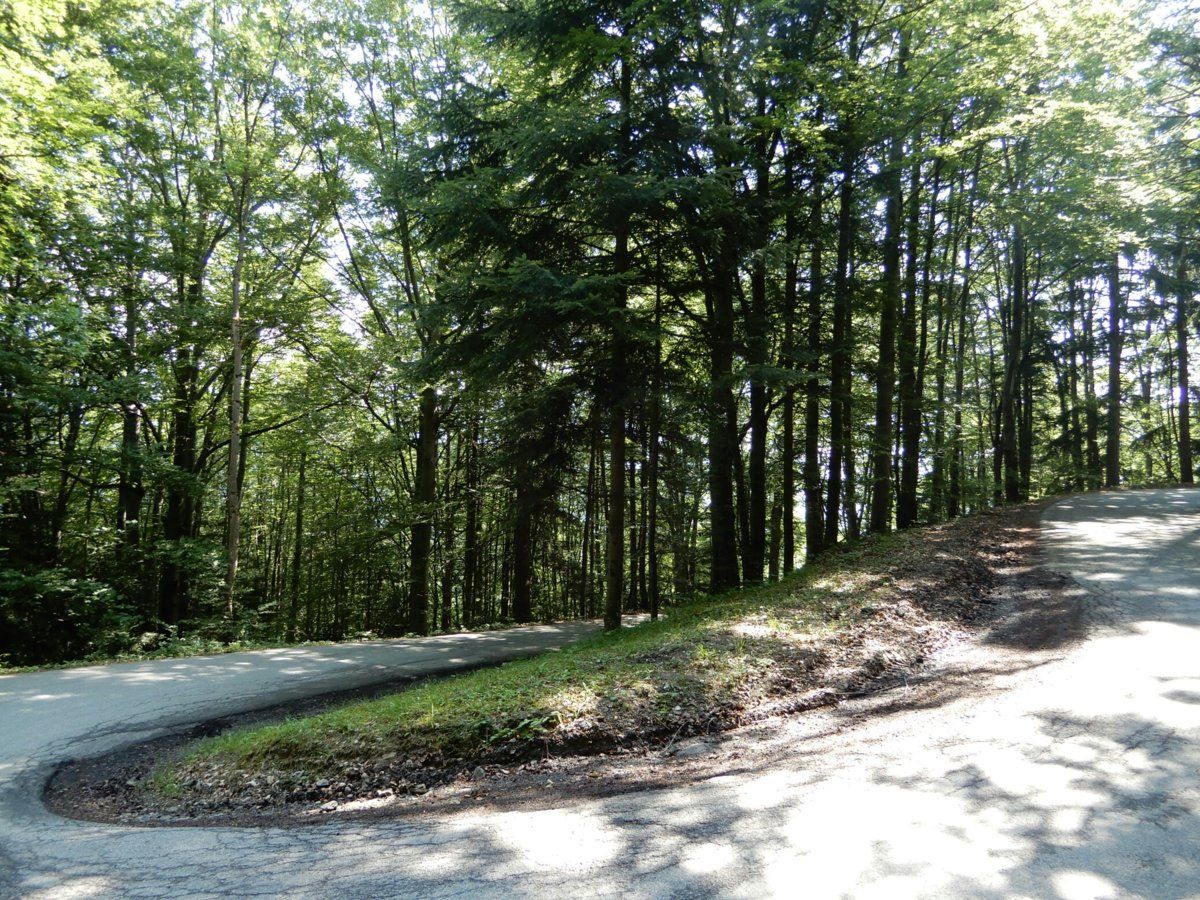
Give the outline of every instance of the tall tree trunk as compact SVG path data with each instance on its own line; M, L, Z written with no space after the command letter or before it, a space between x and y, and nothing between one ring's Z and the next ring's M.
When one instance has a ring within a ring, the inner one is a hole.
M307 453L303 448L300 453L294 526L293 547L286 638L289 643L295 642L297 621L300 599L301 570L304 545L304 524L306 493L306 473Z
M606 591L604 625L607 630L621 628L624 569L625 490L626 426L625 396L626 392L626 354L623 319L628 300L626 287L623 281L617 285L615 300L616 314L620 318L611 335L610 368L609 379L612 392L609 421L609 486L610 494L607 511ZM628 60L622 56L619 75L621 143L622 167L627 166L631 144L630 103L632 73ZM629 221L622 221L614 234L614 271L619 280L629 271Z
M947 212L950 237L948 245L943 251L940 267L942 274L936 290L937 300L934 349L935 412L933 434L933 462L930 481L930 516L933 521L940 521L945 515L947 503L946 490L949 449L947 445L947 368L951 360L950 350L955 302L955 287L959 254L962 181L951 183ZM936 217L931 213L927 239L927 257L936 238ZM927 280L930 273L926 271Z
M648 506L646 543L648 560L648 599L651 618L657 620L660 610L660 586L658 541L660 445L662 389L661 286L661 263L658 267L659 276L655 294L654 330L655 339L648 429L648 496L646 502Z
M1096 350L1095 331L1095 292L1089 288L1083 316L1083 360L1085 408L1085 435L1087 464L1087 487L1098 488L1102 482L1102 474L1098 439L1099 429L1099 410L1095 379Z
M736 444L736 409L731 387L733 358L734 324L733 308L735 267L730 238L723 238L711 291L712 313L709 331L710 357L710 388L708 413L710 522L711 555L710 588L715 594L739 584L733 474L739 451Z
M437 389L428 384L420 393L418 409L418 428L414 485L414 519L411 529L409 580L408 632L420 635L428 634L430 571L434 511L436 503L436 486L439 424Z
M749 456L748 474L749 486L748 530L745 535L744 578L748 583L761 583L764 575L764 557L766 550L767 499L766 464L768 421L768 394L764 370L768 363L769 327L766 293L766 241L769 231L765 221L760 221L761 239L751 262L751 294L748 327L747 354L750 367ZM755 209L760 220L767 220L770 214L770 188L768 151L769 141L764 137L756 142L755 163ZM767 112L765 86L759 85L756 112L762 118Z
M511 615L516 623L526 623L532 620L533 533L533 500L532 491L526 476L518 476L516 489L515 514L512 541L513 560L512 565L512 594ZM617 482L623 484L623 478L618 477Z
M637 524L639 534L636 578L640 609L648 611L649 607L647 579L647 564L648 560L647 547L649 531L648 501L649 485L648 459L649 453L647 415L646 405L643 401L640 418L641 450L639 465L639 517Z
M226 475L226 553L227 561L225 579L226 616L231 619L234 614L236 582L239 558L241 524L239 467L242 457L241 431L242 427L243 347L241 327L241 300L242 278L246 246L246 204L247 178L243 177L237 224L237 250L231 277L231 318L230 322L231 358L229 417L229 457Z
M1122 392L1121 387L1121 360L1124 338L1123 321L1124 315L1120 279L1120 253L1118 252L1110 262L1108 269L1109 321L1108 383L1105 458L1105 487L1118 487L1121 480L1121 463L1120 452Z
M852 409L851 383L852 319L853 300L850 279L850 264L854 235L854 177L857 155L848 135L842 135L844 143L841 162L841 182L839 188L838 237L834 279L833 330L830 355L831 395L830 407L830 452L828 468L823 546L831 546L837 542L842 507L843 477L844 469L852 458L852 448L849 441L849 419Z
M1179 392L1178 435L1178 448L1181 482L1186 485L1194 484L1194 472L1193 453L1190 423L1190 403L1189 349L1188 344L1190 322L1191 296L1183 244L1179 243L1176 273L1176 301L1175 314L1176 350Z
M124 343L126 394L122 399L122 429L116 529L122 547L133 547L139 542L141 509L145 492L142 477L139 424L139 412L137 402L137 357L139 322L139 303L135 294L135 275L131 264L126 267L123 289L125 339Z
M479 541L479 513L481 502L478 472L479 436L479 420L472 420L465 462L466 497L465 502L464 565L462 595L462 619L464 628L469 629L476 624L479 581L480 552Z
M443 633L451 630L453 603L453 592L455 573L455 530L450 508L447 507L439 536L439 543L445 542L442 548L443 562L442 584L439 627Z
M896 387L896 341L901 292L901 240L903 200L902 166L903 156L903 138L899 133L891 135L884 178L887 189L885 208L885 231L883 239L883 279L876 381L875 415L871 461L873 483L870 501L869 530L876 533L889 532L892 522L892 460L893 416ZM907 32L900 31L895 79L899 82L905 81L909 48Z
M589 617L593 614L592 591L593 546L595 523L595 510L599 491L598 482L598 459L602 458L603 454L599 412L594 406L590 416L592 422L588 464L581 546L580 569L579 608L583 617Z
M1003 463L1004 501L1019 502L1022 498L1018 431L1021 376L1024 365L1024 346L1026 298L1026 250L1023 224L1014 225L1011 257L1012 277L1005 340L1005 365L1000 397L1000 435Z
M1025 361L1020 378L1021 388L1020 421L1019 427L1018 456L1020 480L1020 497L1022 501L1029 501L1032 481L1033 413L1033 376L1029 365L1032 343L1032 323L1027 315L1025 337L1023 343L1022 357Z
M796 389L790 381L784 389L782 408L782 442L781 453L782 483L782 565L784 573L792 572L795 562L795 477L796 473L795 406ZM795 329L798 269L795 245L798 235L796 216L793 207L795 194L792 156L790 150L785 156L785 186L787 206L784 237L787 248L784 276L783 324L784 328L780 366L789 372L795 372L796 362ZM814 194L820 195L819 185Z
M973 273L971 233L973 216L974 184L967 201L968 205L963 273L963 285L957 308L957 326L955 340L954 408L953 427L950 451L951 455L947 504L947 516L955 519L963 510L963 476L966 460L966 452L962 410L964 393L967 322Z
M888 194L886 199L885 230L883 241L883 280L876 382L875 415L871 457L872 477L869 530L875 534L890 531L892 516L892 449L894 396L896 391L896 337L901 288L901 232L902 208L901 137L895 136L891 139L887 167Z
M1078 284L1073 276L1068 283L1068 308L1067 386L1070 430L1069 445L1072 462L1072 487L1078 490L1084 486L1085 471L1083 433L1080 412L1077 324L1078 302Z
M170 437L173 477L167 486L162 531L163 539L178 550L183 540L192 536L195 523L195 491L197 424L195 418L199 350L181 340L176 349L172 367L173 381ZM188 617L191 613L189 574L176 553L172 553L163 565L159 580L158 603L160 620L167 624L176 624ZM177 289L185 320L190 321L196 316L203 296L204 277L202 269L187 278L180 277Z
M804 462L802 477L805 497L805 557L810 560L820 554L825 542L825 522L823 513L820 477L820 421L822 313L824 279L822 253L824 179L822 166L815 169L809 224L810 255L809 264L809 286L806 315L807 356L806 360ZM785 516L790 517L790 508L795 498L785 490ZM785 549L785 571L789 571L791 556Z
M919 459L921 428L921 415L918 367L917 319L918 315L917 279L919 233L921 217L921 165L916 161L912 169L908 211L906 260L903 299L898 332L899 406L899 420L901 439L900 474L896 507L897 526L902 529L916 525L919 516L918 503ZM936 194L935 190L931 195L931 204Z
M741 434L735 419L732 433L729 440L733 449L733 467L735 488L736 538L736 546L743 562L742 574L745 578L745 546L750 529L749 494L747 486L745 456L741 451ZM734 398L733 403L738 403Z
M780 499L777 495L771 507L769 548L767 553L768 565L768 580L773 582L778 580L780 576L780 562L782 511Z
M628 548L629 556L628 581L626 609L635 610L642 609L637 573L640 554L640 543L638 510L637 459L629 459L625 470L628 480L626 496L628 504Z

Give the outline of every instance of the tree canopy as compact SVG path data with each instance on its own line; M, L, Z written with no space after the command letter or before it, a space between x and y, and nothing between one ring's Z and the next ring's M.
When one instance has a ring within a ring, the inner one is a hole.
M0 0L0 656L15 665L139 651L170 641L296 641L442 631L514 622L621 614L783 576L840 542L1064 491L1195 480L1190 363L1200 219L1200 18L1190 2L1006 0L454 0L448 5L389 0Z

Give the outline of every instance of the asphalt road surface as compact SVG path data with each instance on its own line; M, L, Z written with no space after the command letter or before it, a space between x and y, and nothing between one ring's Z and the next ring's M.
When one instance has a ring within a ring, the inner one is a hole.
M103 751L178 725L293 697L382 679L436 660L470 662L480 653L502 653L567 640L578 626L392 644L302 649L0 677L0 893L34 898L224 896L354 897L515 895L903 897L1200 897L1200 491L1165 490L1078 496L1049 508L1042 525L1049 564L1099 593L1090 637L1047 661L1002 674L1000 688L877 719L818 740L799 742L780 765L664 790L633 793L534 811L480 812L370 822L338 821L302 828L132 828L76 822L53 817L36 799L42 781L56 760Z

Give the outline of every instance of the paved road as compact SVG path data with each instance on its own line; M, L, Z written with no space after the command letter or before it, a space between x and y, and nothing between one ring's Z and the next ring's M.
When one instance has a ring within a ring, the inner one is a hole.
M782 763L757 772L717 777L698 784L526 812L469 813L420 821L336 822L300 829L138 829L62 821L29 799L40 767L52 759L128 740L132 732L215 712L253 701L263 665L275 666L273 685L283 683L289 662L257 663L262 657L226 657L210 672L223 681L212 684L187 662L18 677L0 682L0 883L28 897L139 897L276 895L326 897L515 895L910 897L1200 897L1200 490L1097 494L1065 501L1046 513L1043 535L1052 564L1101 592L1099 624L1090 638L1061 656L998 677L1001 689L879 719L838 734L798 743Z
M553 649L599 632L600 626L592 621L515 628L503 631L257 651L201 657L108 665L0 676L0 898L9 894L53 897L123 895L164 896L159 875L171 875L173 854L158 856L157 841L140 842L137 830L80 826L48 814L37 799L48 772L61 760L93 755L167 732L176 727L230 714L264 708L295 699L494 663ZM186 855L190 842L184 833L180 842L168 841ZM128 860L109 848L134 847ZM206 882L199 878L189 890L202 892Z

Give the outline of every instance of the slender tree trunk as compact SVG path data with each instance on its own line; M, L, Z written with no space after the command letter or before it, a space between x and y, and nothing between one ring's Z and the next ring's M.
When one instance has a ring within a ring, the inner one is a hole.
M1030 495L1032 480L1033 379L1029 364L1032 344L1032 324L1028 315L1026 318L1026 327L1023 342L1022 358L1025 362L1023 366L1020 380L1021 392L1019 435L1018 449L1019 453L1020 497L1022 501L1027 501Z
M824 284L822 251L824 179L822 167L815 169L809 225L810 253L806 324L807 350L805 394L805 420L803 481L805 498L805 550L807 559L814 559L823 549L826 535L820 480L820 455L822 309ZM794 497L785 490L785 515L790 518L790 508L794 503ZM789 570L791 556L785 549L785 571Z
M226 476L226 549L227 563L225 577L226 616L231 619L234 614L236 582L238 567L241 529L240 520L240 494L239 467L242 457L241 434L243 412L242 407L243 355L244 351L241 329L241 300L242 278L246 246L246 178L243 177L237 227L237 250L231 278L231 324L230 328L232 355L231 363L229 417L229 457Z
M782 565L784 573L792 572L795 564L795 499L796 491L795 388L790 382L784 389L782 408L782 446L781 450L782 486ZM784 330L781 357L781 368L794 373L796 366L795 325L797 298L797 268L795 244L798 232L795 212L792 207L794 199L794 176L790 150L785 156L785 185L788 207L785 216L785 242L787 246L783 288L784 298L783 308ZM821 190L818 185L813 194L820 195Z
M657 620L660 610L660 586L658 541L660 445L662 388L661 289L661 264L656 288L654 322L655 347L650 396L650 405L648 429L648 496L646 502L648 507L646 540L648 561L648 599L651 618Z
M1089 288L1083 316L1083 358L1085 409L1085 433L1087 457L1087 487L1092 488L1099 487L1102 481L1101 465L1098 439L1099 429L1099 405L1096 393L1095 374L1096 357L1095 324L1095 293Z
M1194 469L1190 419L1190 403L1189 348L1188 344L1190 323L1191 291L1189 285L1183 243L1180 241L1176 274L1176 292L1175 323L1179 395L1178 430L1178 450L1181 482L1186 485L1194 484Z
M605 628L612 629L620 628L623 601L625 504L625 461L626 451L624 406L623 402L615 401L610 408L609 423L609 474L608 485L610 493L607 506L607 531ZM612 377L618 380L623 379L624 359L623 341L615 336L612 357L613 364Z
M621 628L624 569L624 523L625 504L624 499L626 444L625 378L626 354L623 319L627 303L627 289L623 282L617 285L615 300L616 314L620 319L611 336L610 367L610 388L613 392L609 420L610 457L609 462L609 496L607 526L605 628L609 630ZM621 148L623 166L627 163L631 139L630 120L631 69L628 60L622 57L619 72ZM614 234L614 269L618 279L623 278L629 268L629 237L628 222L622 222Z
M770 537L768 555L768 579L773 582L778 580L780 576L780 558L782 522L782 508L780 499L777 495L772 505L769 531Z
M967 322L972 274L972 250L970 233L971 228L973 193L968 199L967 236L964 259L964 281L957 309L957 326L955 342L954 406L953 429L950 452L951 456L947 505L948 518L956 518L963 510L963 474L966 462L966 452L962 410L964 394Z
M420 635L428 634L430 571L434 510L436 503L436 486L439 424L437 390L430 385L421 390L418 407L418 428L414 485L414 519L411 529L408 632Z
M477 420L472 420L465 462L466 468L465 478L466 482L463 586L462 591L462 620L464 628L471 629L476 624L479 580L479 529L480 487L478 477L479 425Z
M896 337L901 287L901 222L902 218L901 139L897 135L891 139L887 169L888 196L886 200L885 231L883 242L883 281L875 407L875 420L872 444L872 490L870 507L869 530L877 534L889 531L892 523L892 448L894 399L896 390Z
M1124 313L1120 280L1120 254L1116 253L1108 268L1109 317L1108 386L1105 461L1105 487L1118 487L1121 481L1121 462L1120 451L1122 390L1121 385L1121 358L1124 340L1123 321Z
M710 588L716 594L739 584L733 477L738 451L736 444L736 410L731 388L734 332L733 303L735 263L726 237L712 287L712 318L710 324L710 391L708 412L710 523L711 555Z
M750 529L749 496L747 486L745 456L741 451L741 433L737 426L736 419L730 417L733 424L729 440L733 451L733 467L735 491L736 533L736 546L743 562L742 577L745 578L745 547ZM736 399L733 399L734 408L736 417Z
M601 441L600 418L598 412L594 407L591 414L592 426L592 435L589 450L587 481L586 485L580 567L580 582L579 605L581 616L590 617L593 611L592 604L591 576L593 563L592 550L594 535L598 473L597 460L603 453Z
M640 419L640 428L642 439L639 466L639 512L638 527L637 586L639 601L639 609L649 610L647 575L648 554L647 549L649 530L649 516L648 503L649 483L648 458L649 454L647 412L643 401Z
M1021 375L1024 364L1024 319L1026 304L1026 252L1023 226L1019 224L1014 229L1012 248L1012 282L1009 300L1008 328L1005 338L1005 367L1000 399L1000 430L1003 464L1004 501L1019 502L1022 498L1018 431Z
M289 644L297 640L296 630L300 599L301 571L304 546L304 523L306 496L306 473L307 453L303 448L300 453L294 526L292 561L290 576L290 590L286 637Z
M845 468L852 461L852 449L849 439L849 419L852 409L851 383L852 317L853 300L850 281L850 264L854 234L854 190L853 181L857 155L846 134L841 163L841 181L839 189L838 236L834 289L833 329L830 362L831 376L830 448L824 521L825 528L823 546L831 546L837 542L843 499L843 477Z
M517 480L514 523L512 541L512 591L511 614L513 620L518 623L526 623L532 620L533 539L533 497L527 478L519 476ZM618 479L622 484L624 479Z
M764 225L761 229L763 239L751 263L751 294L748 327L748 361L751 367L749 429L750 442L748 468L749 491L748 530L744 535L744 578L749 584L763 581L766 546L767 506L766 464L768 421L768 393L762 370L768 365L769 327L766 293L766 238L768 230ZM758 217L765 220L769 214L770 185L766 138L760 140L755 154L756 178L755 199ZM767 110L765 87L759 86L756 112L764 118Z
M443 565L440 617L439 627L442 632L450 632L453 606L453 591L455 572L455 529L449 507L447 507L439 538L439 543L445 541L442 549Z
M1067 384L1070 432L1069 443L1072 462L1072 487L1079 490L1084 484L1085 472L1083 434L1080 412L1077 322L1078 304L1078 286L1075 279L1071 278L1068 283L1068 308Z
M921 167L918 161L913 166L908 204L907 241L903 302L898 331L899 407L899 421L901 437L900 474L896 506L897 526L903 530L918 523L918 503L919 461L921 429L921 413L918 378L917 319L918 315L917 280L918 246L921 215Z
M134 274L131 267L127 267L125 286L123 290L125 309L125 377L129 394L122 400L122 431L116 528L122 547L133 547L139 542L141 509L145 491L142 481L139 418L136 394L138 333L139 329L138 313L139 305L134 292Z
M940 280L936 290L937 299L934 349L935 410L933 436L933 462L930 481L930 519L940 521L945 515L947 503L946 489L949 449L947 445L947 368L951 360L950 348L953 319L955 285L959 255L961 202L958 198L962 188L962 181L951 184L948 210L950 241L943 253L940 265L945 280ZM927 232L927 257L936 238L936 218L931 211L929 228Z
M198 374L198 348L182 342L176 349L172 367L173 378L170 438L172 464L175 476L167 486L162 531L163 540L178 549L183 540L192 536L195 523L195 489L191 480L196 473L197 424L194 416ZM188 571L172 556L164 563L159 580L159 619L168 624L176 624L188 617L191 611ZM197 316L203 293L204 275L201 271L179 281L178 293L184 317Z
M628 482L626 495L628 503L628 539L629 565L626 609L637 610L642 609L637 573L640 551L638 505L638 489L636 471L638 460L628 460L626 471Z

